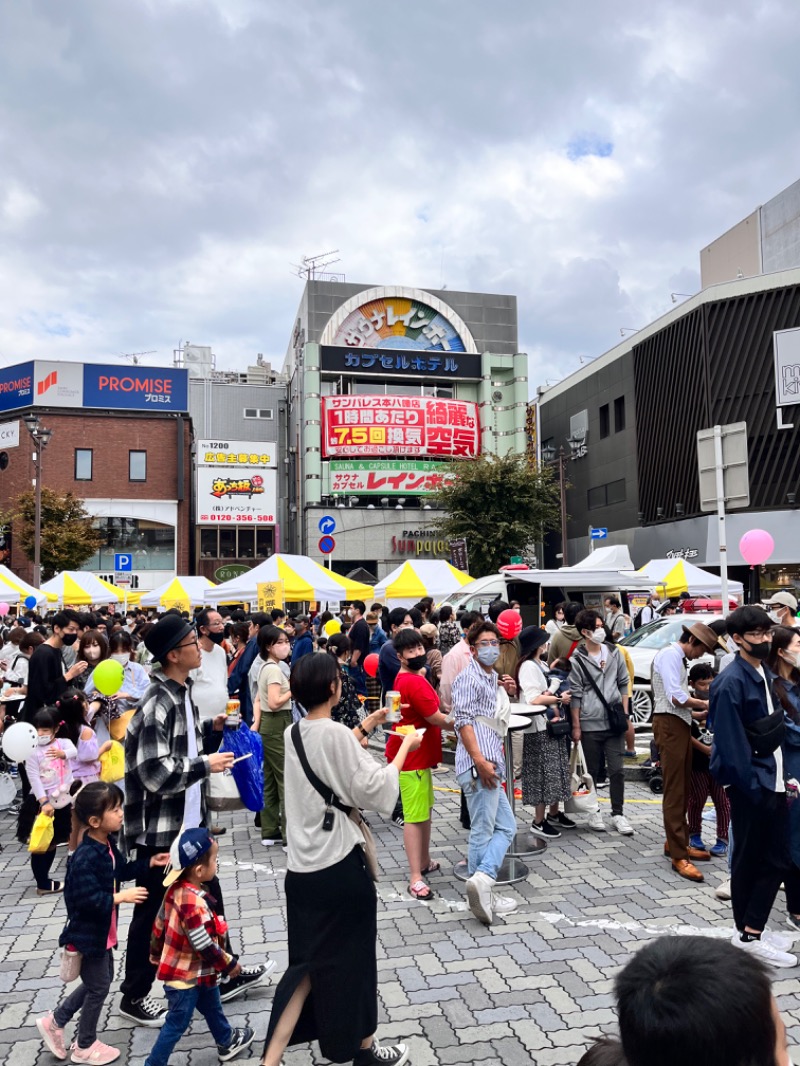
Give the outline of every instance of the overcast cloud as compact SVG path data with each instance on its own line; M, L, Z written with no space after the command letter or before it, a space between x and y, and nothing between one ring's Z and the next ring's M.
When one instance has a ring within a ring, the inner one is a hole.
M516 293L522 350L530 352L531 389L617 343L620 327L640 327L670 307L670 291L693 292L699 287L699 249L800 176L798 65L800 27L795 0L664 0L660 4L621 0L406 0L401 5L362 0L16 0L0 5L0 364L31 358L97 358L155 349L148 362L169 363L180 340L212 345L222 367L242 368L260 351L280 366L303 287L289 264L336 247L348 281Z

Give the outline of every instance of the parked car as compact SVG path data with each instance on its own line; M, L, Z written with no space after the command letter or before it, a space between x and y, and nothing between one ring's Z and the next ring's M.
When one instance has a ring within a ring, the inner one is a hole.
M635 726L640 728L651 725L653 710L652 689L651 684L653 659L660 649L679 639L683 627L691 625L693 621L701 620L706 623L722 618L722 613L712 613L681 615L672 615L652 622L630 634L621 641L628 651L634 664L634 692L630 708L630 714ZM714 658L710 655L703 655L702 660L712 663Z

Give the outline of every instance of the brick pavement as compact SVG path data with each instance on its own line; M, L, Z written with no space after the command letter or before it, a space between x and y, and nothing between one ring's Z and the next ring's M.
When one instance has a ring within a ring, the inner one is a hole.
M660 806L646 787L629 783L627 815L637 831L633 838L578 829L552 843L543 858L532 861L528 880L503 891L517 898L520 909L486 929L465 910L463 887L449 871L462 854L465 835L458 822L458 796L451 791L438 791L433 832L434 853L442 860L443 872L430 878L438 896L428 905L407 896L401 830L373 815L383 872L379 887L378 952L381 1038L407 1040L413 1066L498 1062L506 1066L575 1064L592 1038L615 1030L612 978L638 945L671 928L728 936L732 929L729 905L716 900L712 890L727 874L723 861L706 864L707 884L698 887L676 877L661 854ZM57 940L63 921L63 899L35 897L27 853L13 840L13 819L0 811L0 883L5 904L0 920L0 1062L5 1066L51 1066L55 1061L38 1040L34 1018L55 1004L63 988L58 978ZM248 815L221 816L229 832L221 838L220 873L234 942L241 945L249 962L270 952L282 973L287 961L282 885L286 859L282 852L261 847ZM142 1064L155 1032L132 1026L116 1014L122 959L119 951L116 982L100 1022L102 1038L124 1050L120 1063ZM251 1023L259 1036L252 1056L236 1061L255 1062L266 1030L272 997L272 987L257 990L225 1007L232 1024ZM800 971L779 971L774 985L793 1045L800 1045ZM196 1021L173 1060L181 1066L212 1066L218 1059L201 1019ZM307 1066L322 1062L316 1048L301 1047L286 1053L286 1066ZM439 790L454 786L451 769L434 778ZM122 943L130 908L122 907ZM779 929L783 918L776 908L772 925ZM53 873L63 873L63 857Z

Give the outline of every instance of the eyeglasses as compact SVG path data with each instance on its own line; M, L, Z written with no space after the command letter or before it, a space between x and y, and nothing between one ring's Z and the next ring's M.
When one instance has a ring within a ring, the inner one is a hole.
M771 630L763 630L759 631L753 631L743 634L743 637L750 643L757 642L763 640L772 640L773 635Z
M180 643L175 647L178 649L187 647L198 646L198 641L195 637L195 639L182 643Z
M480 641L476 642L476 647L499 647L499 640L493 640L491 641Z

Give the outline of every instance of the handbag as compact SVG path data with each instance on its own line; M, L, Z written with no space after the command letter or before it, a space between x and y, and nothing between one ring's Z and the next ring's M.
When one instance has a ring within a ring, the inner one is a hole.
M329 786L325 785L310 767L300 733L299 723L295 723L291 729L292 740L302 767L310 784L320 795L327 804L322 827L323 831L331 831L333 826L332 817L332 808L336 808L346 814L360 829L363 837L363 850L366 869L372 880L378 882L379 876L376 845L370 827L357 808L344 805Z
M73 982L80 976L82 960L82 953L71 946L67 945L62 949L59 972L60 979L66 984Z
M570 760L570 796L565 802L564 807L565 813L584 814L594 814L600 809L593 779L589 773L581 743L579 741L573 748Z
M31 831L28 849L30 853L39 854L47 853L52 843L54 836L54 817L41 812L36 817Z
M209 810L216 811L236 811L245 809L245 805L240 794L235 778L230 770L209 774L206 792L206 804Z
M548 719L546 722L546 730L549 736L556 738L562 738L570 735L572 730L571 722L567 718L562 718L558 720L552 720Z
M612 735L619 736L626 732L628 723L624 708L621 702L609 704L589 672L585 668L580 659L575 659L586 680L588 680L605 709L608 729Z

